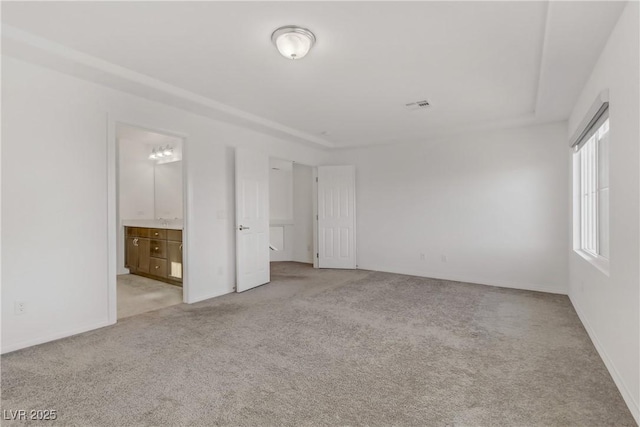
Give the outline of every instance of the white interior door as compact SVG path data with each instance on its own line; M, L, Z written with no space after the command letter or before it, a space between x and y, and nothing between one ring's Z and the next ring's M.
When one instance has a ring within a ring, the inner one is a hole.
M269 249L269 159L267 155L249 150L237 148L235 169L236 175L236 248L237 292L241 292L269 282L270 278Z
M318 170L318 268L329 268L356 269L356 257L355 248L356 238L355 234L356 228L355 210L356 206L355 197L355 166L320 166Z

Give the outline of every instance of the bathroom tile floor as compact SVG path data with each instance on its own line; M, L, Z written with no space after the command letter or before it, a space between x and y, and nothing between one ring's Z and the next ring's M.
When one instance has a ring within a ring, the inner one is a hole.
M128 274L117 276L117 299L118 319L127 317L182 303L183 299L182 288L137 275Z

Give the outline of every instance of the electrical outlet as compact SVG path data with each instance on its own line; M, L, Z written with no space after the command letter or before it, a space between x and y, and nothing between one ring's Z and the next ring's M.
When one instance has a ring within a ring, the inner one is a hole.
M22 301L15 301L14 309L14 313L17 315L21 315L26 313L26 302Z
M445 263L447 262L447 256L443 254L441 256L441 261Z

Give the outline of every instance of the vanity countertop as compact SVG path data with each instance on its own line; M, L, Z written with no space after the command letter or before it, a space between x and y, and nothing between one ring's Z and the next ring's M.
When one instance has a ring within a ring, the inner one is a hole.
M146 219L131 219L129 220L122 220L122 225L128 227L142 227L149 228L168 229L183 230L184 226L184 223L182 219L163 220L157 219L158 220Z

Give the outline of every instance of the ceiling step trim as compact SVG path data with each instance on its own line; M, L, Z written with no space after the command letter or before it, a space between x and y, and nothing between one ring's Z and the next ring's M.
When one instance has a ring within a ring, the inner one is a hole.
M151 77L114 64L11 26L2 24L3 54L43 65L89 81L186 110L217 120L223 121L279 137L323 148L334 148L334 144L320 137L289 127L277 122L244 111ZM127 90L122 89L123 83Z

